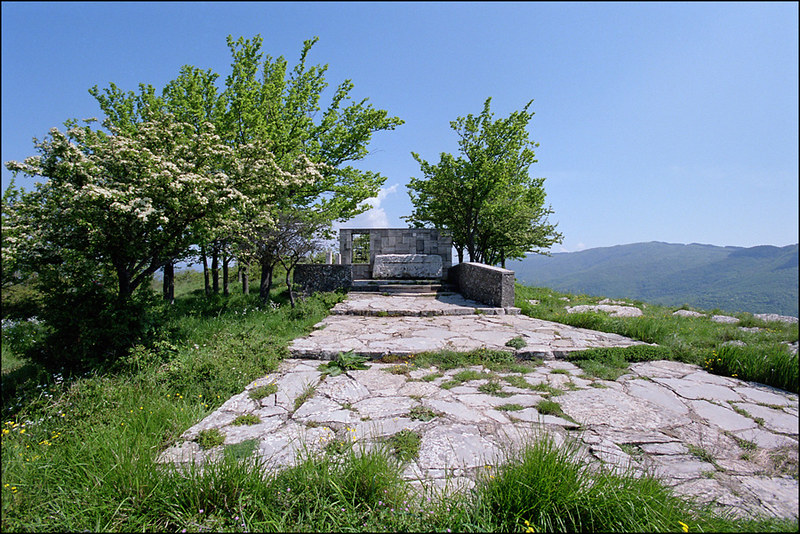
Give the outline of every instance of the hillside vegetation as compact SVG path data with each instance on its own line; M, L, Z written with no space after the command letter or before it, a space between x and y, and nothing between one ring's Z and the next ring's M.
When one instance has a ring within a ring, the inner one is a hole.
M762 246L747 248L692 244L688 245L650 242L591 249L570 253L556 253L551 256L531 255L524 260L508 262L506 267L515 271L518 282L529 285L550 287L562 291L615 298L632 298L669 306L688 305L710 310L717 309L730 312L771 313L798 317L798 244L784 247Z

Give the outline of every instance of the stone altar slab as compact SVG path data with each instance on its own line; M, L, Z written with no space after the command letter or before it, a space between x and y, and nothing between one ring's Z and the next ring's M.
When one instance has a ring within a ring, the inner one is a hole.
M442 277L442 259L440 255L424 254L383 254L376 255L373 267L373 278L380 279L433 279Z

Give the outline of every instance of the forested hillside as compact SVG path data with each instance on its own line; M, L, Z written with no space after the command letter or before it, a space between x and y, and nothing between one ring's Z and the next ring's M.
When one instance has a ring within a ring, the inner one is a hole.
M783 247L761 246L747 248L692 244L687 245L649 242L590 249L572 253L556 253L551 256L531 255L524 260L508 262L507 267L516 272L517 280L527 285L552 287L557 290L620 298L633 298L666 305L689 305L705 309L719 309L732 312L771 313L798 316L798 244Z

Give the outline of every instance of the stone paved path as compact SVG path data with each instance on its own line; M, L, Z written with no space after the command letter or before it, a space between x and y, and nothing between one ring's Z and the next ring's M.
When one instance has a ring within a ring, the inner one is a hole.
M421 352L445 350L468 351L480 348L514 351L505 344L514 337L522 337L528 345L515 353L522 358L534 356L549 358L561 356L571 351L602 347L627 346L641 343L619 335L588 330L519 315L516 308L505 309L488 307L466 299L457 294L435 297L391 296L351 293L346 300L336 305L329 316L325 318L309 336L295 340L289 347L293 357L331 359L340 352L351 351L374 360L386 354L405 356Z
M404 477L414 485L452 490L471 487L477 474L502 461L504 453L547 431L558 443L571 438L577 439L586 454L585 460L655 474L679 493L743 516L758 514L798 518L798 396L777 389L710 374L693 365L664 361L632 364L629 373L612 382L591 378L569 362L551 359L527 372L493 372L479 366L469 368L480 375L453 387L452 379L460 371L373 362L368 370L352 371L332 378L318 371L319 360L292 358L282 362L277 373L256 380L182 435L182 440L162 453L161 462L201 462L221 456L224 446L250 441L256 455L275 468L294 465L299 451L316 451L335 440L370 447L407 428L422 436L419 457L405 466ZM487 319L499 320L497 345L520 332L556 353L555 339L570 340L572 349L605 337L542 321L504 322L521 316L471 316L477 326ZM201 430L218 427L225 436L225 445L205 451L194 441ZM372 317L371 333L389 335L389 319L423 321L431 317ZM535 406L547 397L559 403L565 416L541 415ZM251 390L272 383L277 392L257 400L250 398ZM260 423L239 426L232 424L238 415L256 414ZM328 331L338 323L330 317L323 321ZM487 392L487 383L499 384L500 391ZM441 316L442 320L452 321L469 316ZM346 341L347 337L331 337L331 341Z

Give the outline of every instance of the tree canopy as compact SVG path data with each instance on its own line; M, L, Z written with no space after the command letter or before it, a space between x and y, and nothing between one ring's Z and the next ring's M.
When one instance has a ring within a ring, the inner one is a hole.
M408 187L414 210L406 219L411 224L422 227L428 225L449 230L461 262L466 249L471 261L504 265L506 259L522 258L528 252L545 253L553 244L562 242L562 236L546 218L554 211L545 205L544 178L530 178L528 168L537 161L533 149L539 145L529 139L527 127L534 113L528 111L532 101L505 119L494 120L490 108L491 98L486 98L481 115L460 117L450 123L459 138L459 155L441 153L438 165L430 164L415 153L411 153L420 165L423 178L411 177Z

